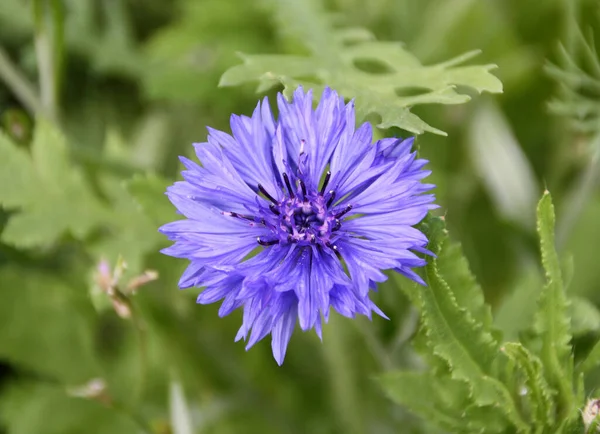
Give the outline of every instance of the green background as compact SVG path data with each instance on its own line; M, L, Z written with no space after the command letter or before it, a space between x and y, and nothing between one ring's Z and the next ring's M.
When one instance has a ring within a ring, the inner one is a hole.
M322 344L313 333L294 332L283 367L273 361L268 338L246 353L243 344L233 342L242 314L219 319L216 306L196 306L197 289L177 290L177 281L186 263L157 253L167 242L155 231L160 224L177 217L162 192L181 170L176 156L192 154L191 143L206 140L206 126L227 130L230 113L250 114L258 98L254 84L225 88L217 86L224 71L240 62L235 52L304 54L305 48L279 17L286 3L273 0L89 0L42 1L2 0L0 15L0 115L4 141L18 151L0 154L0 285L0 434L136 433L145 427L156 433L359 433L434 432L418 419L386 398L372 377L387 369L423 366L410 342L419 318L399 288L401 279L389 279L373 297L391 320L358 318L354 322L333 314ZM593 301L575 306L590 311L576 333L575 356L600 334L598 249L600 242L600 191L591 160L600 135L600 74L589 89L577 82L554 80L548 72L549 62L568 68L558 43L592 76L595 66L586 59L579 33L598 25L598 1L554 0L331 0L321 5L345 25L367 27L379 40L400 41L427 66L478 48L483 52L470 64L497 64L494 74L504 83L504 93L479 95L465 88L473 98L468 104L418 106L412 111L449 136L426 133L416 139L422 156L430 160L431 178L452 238L460 242L500 326L508 338L531 319L527 307L541 281L535 227L535 205L545 188L551 190L556 207L558 251L574 257L570 293ZM117 317L108 300L95 290L93 275L102 256L114 265L120 253L128 264L123 282L147 269L158 270L159 279L139 289L133 300L136 322ZM72 389L102 377L112 404L73 397ZM48 76L53 77L55 94L28 105L23 84L35 87ZM65 34L63 43L51 45L49 64L37 51L55 32ZM32 106L51 120L36 123ZM588 379L587 390L594 390L599 371ZM381 134L407 134L394 128ZM589 111L579 98L592 100Z

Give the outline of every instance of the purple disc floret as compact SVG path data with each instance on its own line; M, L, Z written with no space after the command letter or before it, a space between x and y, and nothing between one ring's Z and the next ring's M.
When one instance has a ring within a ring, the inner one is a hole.
M434 207L434 194L425 194L435 186L420 181L431 173L423 168L428 161L417 158L412 148L414 139L384 138L372 144L372 127L366 122L356 129L354 102L347 103L334 91L326 87L315 111L312 105L312 90L305 93L300 86L289 103L278 93L279 119L274 119L266 97L256 108L251 117L231 115L232 135L209 128L208 142L193 144L201 165L181 156L184 180L168 188L167 195L185 219L166 224L159 230L175 243L162 251L168 255L191 261L179 282L180 288L205 287L197 302L207 304L223 300L218 314L223 317L238 308L243 308L243 322L235 340L246 339L248 349L271 332L273 354L278 364L282 364L290 337L297 321L302 330L313 329L321 337L322 321L328 322L330 307L348 318L360 313L370 318L373 312L386 317L369 298L370 291L387 278L382 271L391 269L419 283L425 284L412 268L423 266L426 261L413 252L427 253L427 237L414 227Z

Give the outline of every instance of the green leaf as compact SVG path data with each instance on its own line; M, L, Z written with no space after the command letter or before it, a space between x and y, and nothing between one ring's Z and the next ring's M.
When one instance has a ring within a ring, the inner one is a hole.
M437 259L437 264L440 274L448 285L452 289L457 301L458 305L467 310L476 322L481 323L484 329L490 330L492 326L492 320L491 309L489 305L485 303L484 295L483 291L470 270L468 262L463 253L460 243L452 242L447 238L443 244Z
M31 154L14 144L5 136L0 133L0 160L3 168L0 172L0 185L12 187L0 189L0 205L9 208L18 208L20 212L11 217L2 235L4 241L15 246L25 248L49 246L56 242L63 234L68 233L79 239L83 238L107 216L107 210L96 198L86 182L81 171L70 163L65 139L57 130L48 123L40 119L37 123Z
M519 432L528 432L528 427L519 414L509 391L494 375L493 364L499 353L499 344L490 325L478 321L468 309L459 305L455 293L461 288L451 288L440 273L439 259L431 259L425 268L426 279L428 286L419 289L421 316L427 345L435 355L445 360L448 364L452 378L467 383L473 403L477 406L490 406L490 411L494 409L501 412ZM442 220L438 218L430 218L424 228L430 240L429 249L439 257L442 257L444 245L448 237Z
M517 369L521 372L525 389L525 393L518 393L522 396L522 400L529 411L533 426L539 429L546 427L551 427L554 422L554 404L552 398L552 391L544 376L544 370L540 359L531 353L519 343L505 343L502 348L503 353L514 362Z
M125 182L111 176L106 175L99 179L102 190L110 200L112 206L112 210L105 223L105 232L101 239L90 246L91 251L99 258L105 258L113 265L121 255L126 262L129 275L136 274L142 271L144 255L151 251L158 250L158 246L166 240L158 232L158 227L149 216L145 214L127 190ZM165 197L157 196L157 202Z
M563 287L560 263L555 248L555 215L550 193L546 191L539 202L537 209L537 226L540 239L542 263L546 274L547 281L538 301L538 309L535 316L535 331L542 339L541 359L544 365L550 385L558 391L559 412L564 416L570 412L574 404L573 385L573 358L570 343L572 338L569 311L569 304Z
M126 263L129 276L137 274L143 271L143 258L147 253L158 250L161 243L165 243L166 239L158 233L158 227L167 221L175 219L176 215L164 193L168 182L155 175L135 175L132 179L125 181L108 174L101 174L98 179L100 189L110 204L110 212L105 218L102 235L98 241L90 245L91 251L99 258L106 258L110 264L114 264L120 256ZM113 156L126 154L127 146L121 137L115 133L107 134L104 148L106 153ZM170 213L166 214L168 206Z
M426 131L446 135L442 131L431 126L410 111L411 107L422 104L460 104L468 101L470 96L456 92L455 85L468 86L480 92L486 91L496 93L502 92L501 82L489 72L495 65L473 66L459 66L476 55L477 51L469 52L448 61L428 66L423 65L398 42L377 42L372 34L361 28L335 28L315 0L284 0L277 2L282 29L303 43L310 52L310 56L286 55L241 55L243 64L231 68L222 75L220 86L232 86L251 81L259 81L259 91L264 91L279 83L285 84L287 94L300 83L318 90L326 85L335 89L346 98L355 98L359 117L364 118L372 114L380 116L379 128L398 127L416 134L421 134Z
M464 425L464 421L461 417L460 412L455 412L442 397L452 389L448 381L444 382L427 372L409 372L395 371L382 374L377 377L377 381L390 399L397 404L405 407L419 415L425 420L431 422L447 431L454 432L460 432ZM450 404L465 400L456 395L454 401L450 400Z

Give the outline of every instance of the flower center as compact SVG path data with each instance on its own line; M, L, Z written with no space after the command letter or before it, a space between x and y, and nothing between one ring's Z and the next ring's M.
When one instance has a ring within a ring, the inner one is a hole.
M261 208L260 217L251 216L230 212L224 212L223 214L250 221L251 226L257 224L270 229L271 235L258 237L257 242L264 247L276 244L293 244L304 245L317 244L331 248L336 249L332 242L333 235L342 227L342 217L352 209L351 205L336 209L335 205L336 195L334 190L326 191L332 173L327 172L320 191L310 191L300 176L294 184L285 172L282 176L285 186L286 193L283 199L278 202L262 185L258 185L258 191L271 203L268 208Z

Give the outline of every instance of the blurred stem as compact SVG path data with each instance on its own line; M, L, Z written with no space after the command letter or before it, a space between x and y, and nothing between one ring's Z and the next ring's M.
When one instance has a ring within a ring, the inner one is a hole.
M561 217L557 230L557 245L558 249L562 249L567 241L570 234L590 197L593 195L595 187L600 177L600 132L592 140L590 145L591 151L591 158L589 163L575 184L572 190L566 199L564 207L564 213Z
M133 326L135 330L139 353L139 369L137 381L133 395L135 403L140 402L143 396L147 371L147 362L148 358L147 345L147 337L146 328L140 316L138 307L132 306L132 315L131 317Z
M364 433L362 421L360 405L357 394L357 384L353 374L353 370L351 364L352 359L356 356L354 351L350 351L346 345L347 333L345 329L336 316L332 316L330 319L329 335L327 345L323 345L326 360L329 366L330 375L329 376L332 388L332 403L334 411L336 412L342 426L341 432L348 434L357 433L355 434Z
M4 49L0 46L0 78L5 82L7 86L30 114L34 115L36 113L42 111L42 105L37 95L37 91L34 86L12 61Z
M62 77L62 71L64 52L64 13L62 0L33 0L33 11L35 27L35 47L38 69L41 104L45 115L52 121L58 124L60 117L60 93Z

